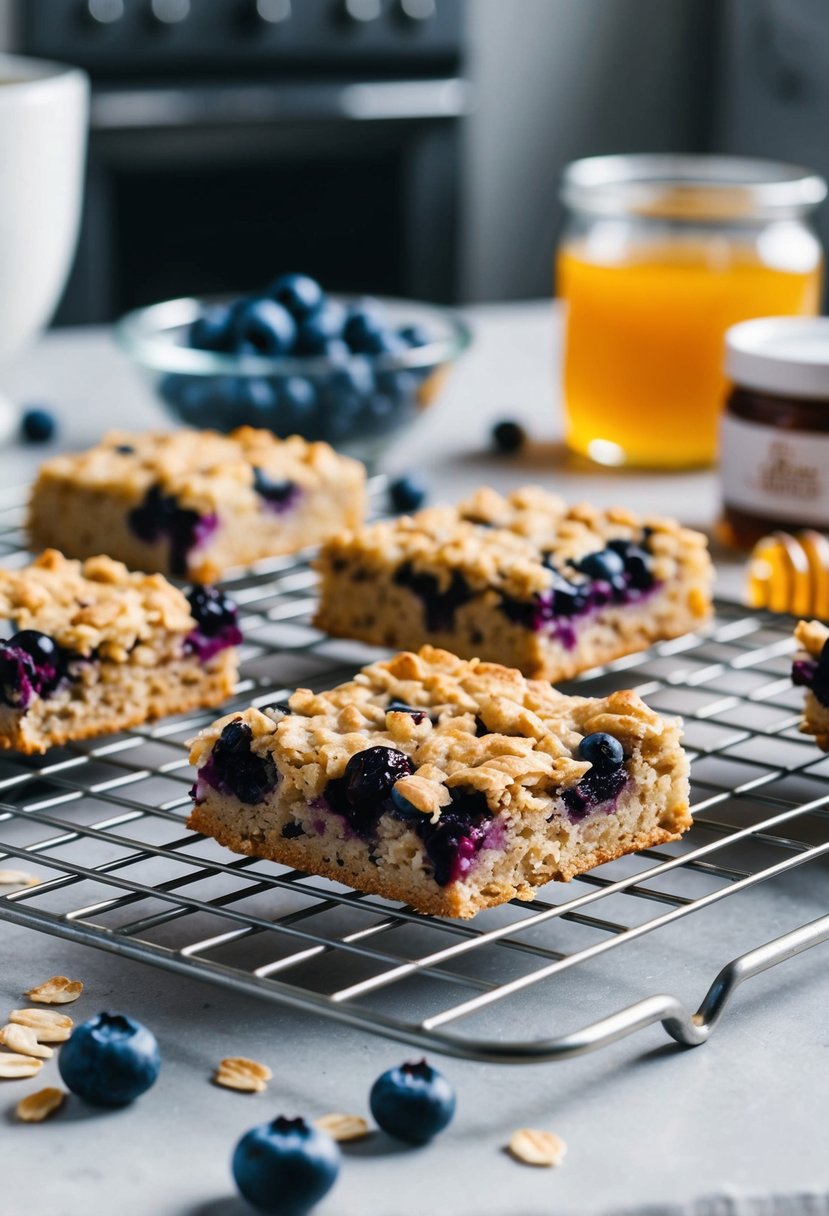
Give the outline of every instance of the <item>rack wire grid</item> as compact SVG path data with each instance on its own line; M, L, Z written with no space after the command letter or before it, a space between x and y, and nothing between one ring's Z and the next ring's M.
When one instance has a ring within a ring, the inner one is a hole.
M829 938L829 915L814 915L825 907L825 859L829 853L829 760L796 731L801 695L788 680L792 621L721 602L709 627L585 674L565 687L588 696L632 686L658 711L683 714L692 770L693 829L681 841L617 860L566 884L550 883L529 903L516 901L465 922L425 917L406 907L268 862L235 856L185 827L192 774L184 742L215 717L214 711L167 719L158 724L28 757L4 753L0 759L0 860L30 871L40 883L0 896L0 918L454 1056L509 1063L563 1059L598 1048L659 1022L680 1044L697 1045L711 1035L739 983ZM379 651L322 635L309 625L315 583L307 555L263 564L226 584L241 608L245 637L240 684L228 709L270 704L300 684L319 689L344 680ZM8 492L0 500L0 558L6 566L26 563L19 496ZM695 1013L686 993L709 988Z

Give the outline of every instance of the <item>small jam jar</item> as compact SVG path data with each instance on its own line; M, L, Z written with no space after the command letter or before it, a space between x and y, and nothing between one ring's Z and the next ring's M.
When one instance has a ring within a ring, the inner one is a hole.
M720 532L725 542L746 549L774 529L810 528L829 532L829 318L770 317L746 321L731 327L726 334L725 373L732 386L721 421L720 459L723 511Z

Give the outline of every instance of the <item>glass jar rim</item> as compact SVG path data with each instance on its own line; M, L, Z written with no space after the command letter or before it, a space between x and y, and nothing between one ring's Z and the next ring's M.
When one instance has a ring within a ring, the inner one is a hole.
M571 162L564 170L561 189L562 202L573 211L612 216L633 216L700 223L730 221L752 221L802 217L817 208L827 195L827 182L819 175L801 167L781 162L738 157L655 154L595 156Z

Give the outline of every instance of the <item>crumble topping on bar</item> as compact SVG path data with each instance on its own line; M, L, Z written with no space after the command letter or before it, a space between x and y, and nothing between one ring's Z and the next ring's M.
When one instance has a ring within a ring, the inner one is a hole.
M554 878L565 879L613 857L676 837L689 826L686 758L681 749L679 723L656 715L631 691L618 691L605 698L567 697L542 681L526 679L517 671L426 646L369 666L348 682L321 694L302 688L278 707L224 716L192 741L190 759L198 769L189 824L239 852L270 858L406 902L423 911L464 917L513 897L530 899L534 888Z
M30 497L28 525L32 548L51 546L79 559L104 551L136 570L154 570L204 583L214 583L226 570L314 545L343 526L357 527L364 515L365 469L361 463L337 453L325 443L310 443L295 435L282 441L266 430L243 427L229 434L183 429L168 433L111 432L98 445L82 453L57 456L42 466Z
M380 566L411 564L419 571L435 575L442 590L448 588L455 570L475 589L493 588L521 600L554 587L555 571L570 566L569 575L577 582L587 579L576 567L584 556L605 550L611 540L647 542L655 582L669 581L676 573L680 560L687 564L690 556L702 575L709 567L705 537L667 518L652 516L639 518L623 508L598 509L587 504L568 506L562 499L534 486L526 486L505 497L485 487L457 506L429 507L415 515L376 523L356 532L338 534L325 544L325 558L335 563L339 555L377 561Z
M97 445L81 453L60 455L42 465L38 480L73 480L87 487L123 495L125 490L139 498L156 485L163 495L175 497L179 504L203 515L220 508L260 510L261 500L256 488L256 471L260 470L260 486L290 484L300 490L320 486L341 468L344 460L325 442L310 443L298 436L278 440L270 431L242 426L226 436L217 432L180 429L170 432L108 432Z
M112 661L123 662L134 647L161 634L188 634L196 625L186 595L158 574L148 575L129 572L126 566L105 556L93 557L83 562L67 559L55 550L46 550L29 566L20 570L0 570L0 618L14 621L18 630L36 630L50 636L60 646L77 655L87 656L95 652Z

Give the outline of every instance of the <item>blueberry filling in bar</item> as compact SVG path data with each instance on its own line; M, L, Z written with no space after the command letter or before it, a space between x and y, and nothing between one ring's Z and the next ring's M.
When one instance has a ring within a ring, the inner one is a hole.
M792 682L806 689L803 714L800 728L803 732L814 736L818 745L822 750L829 751L829 628L815 620L798 622L794 635L799 648L792 665Z
M83 558L104 552L137 570L149 570L202 582L213 582L229 569L295 551L316 543L343 527L358 527L364 514L365 470L359 462L339 455L325 443L309 443L298 437L278 440L270 432L243 427L226 436L210 431L180 430L170 433L109 433L97 446L82 453L58 456L41 466L30 500L29 531L33 548L53 546L71 557Z
M334 536L324 545L316 566L321 574L321 602L315 623L326 632L393 648L415 648L427 641L467 658L482 657L516 667L527 675L556 681L692 629L709 614L712 571L704 537L667 518L638 518L622 508L602 510L586 505L571 507L538 487L525 487L505 497L485 488L457 507L438 507Z
M234 603L218 589L199 585L184 593L160 576L130 573L124 565L107 557L93 557L81 563L50 549L21 571L0 570L0 616L7 624L0 646L0 748L35 753L66 742L121 730L164 715L220 705L233 691L237 675L236 647L242 639Z
M564 880L626 853L678 838L689 826L687 760L681 748L679 721L662 719L629 690L600 699L567 696L510 668L475 660L470 662L426 645L417 653L402 653L366 668L351 681L319 695L301 688L280 706L223 717L192 741L191 762L198 767L189 825L239 853L266 858L410 905L421 912L464 918L513 898L532 900L536 888L554 879Z

